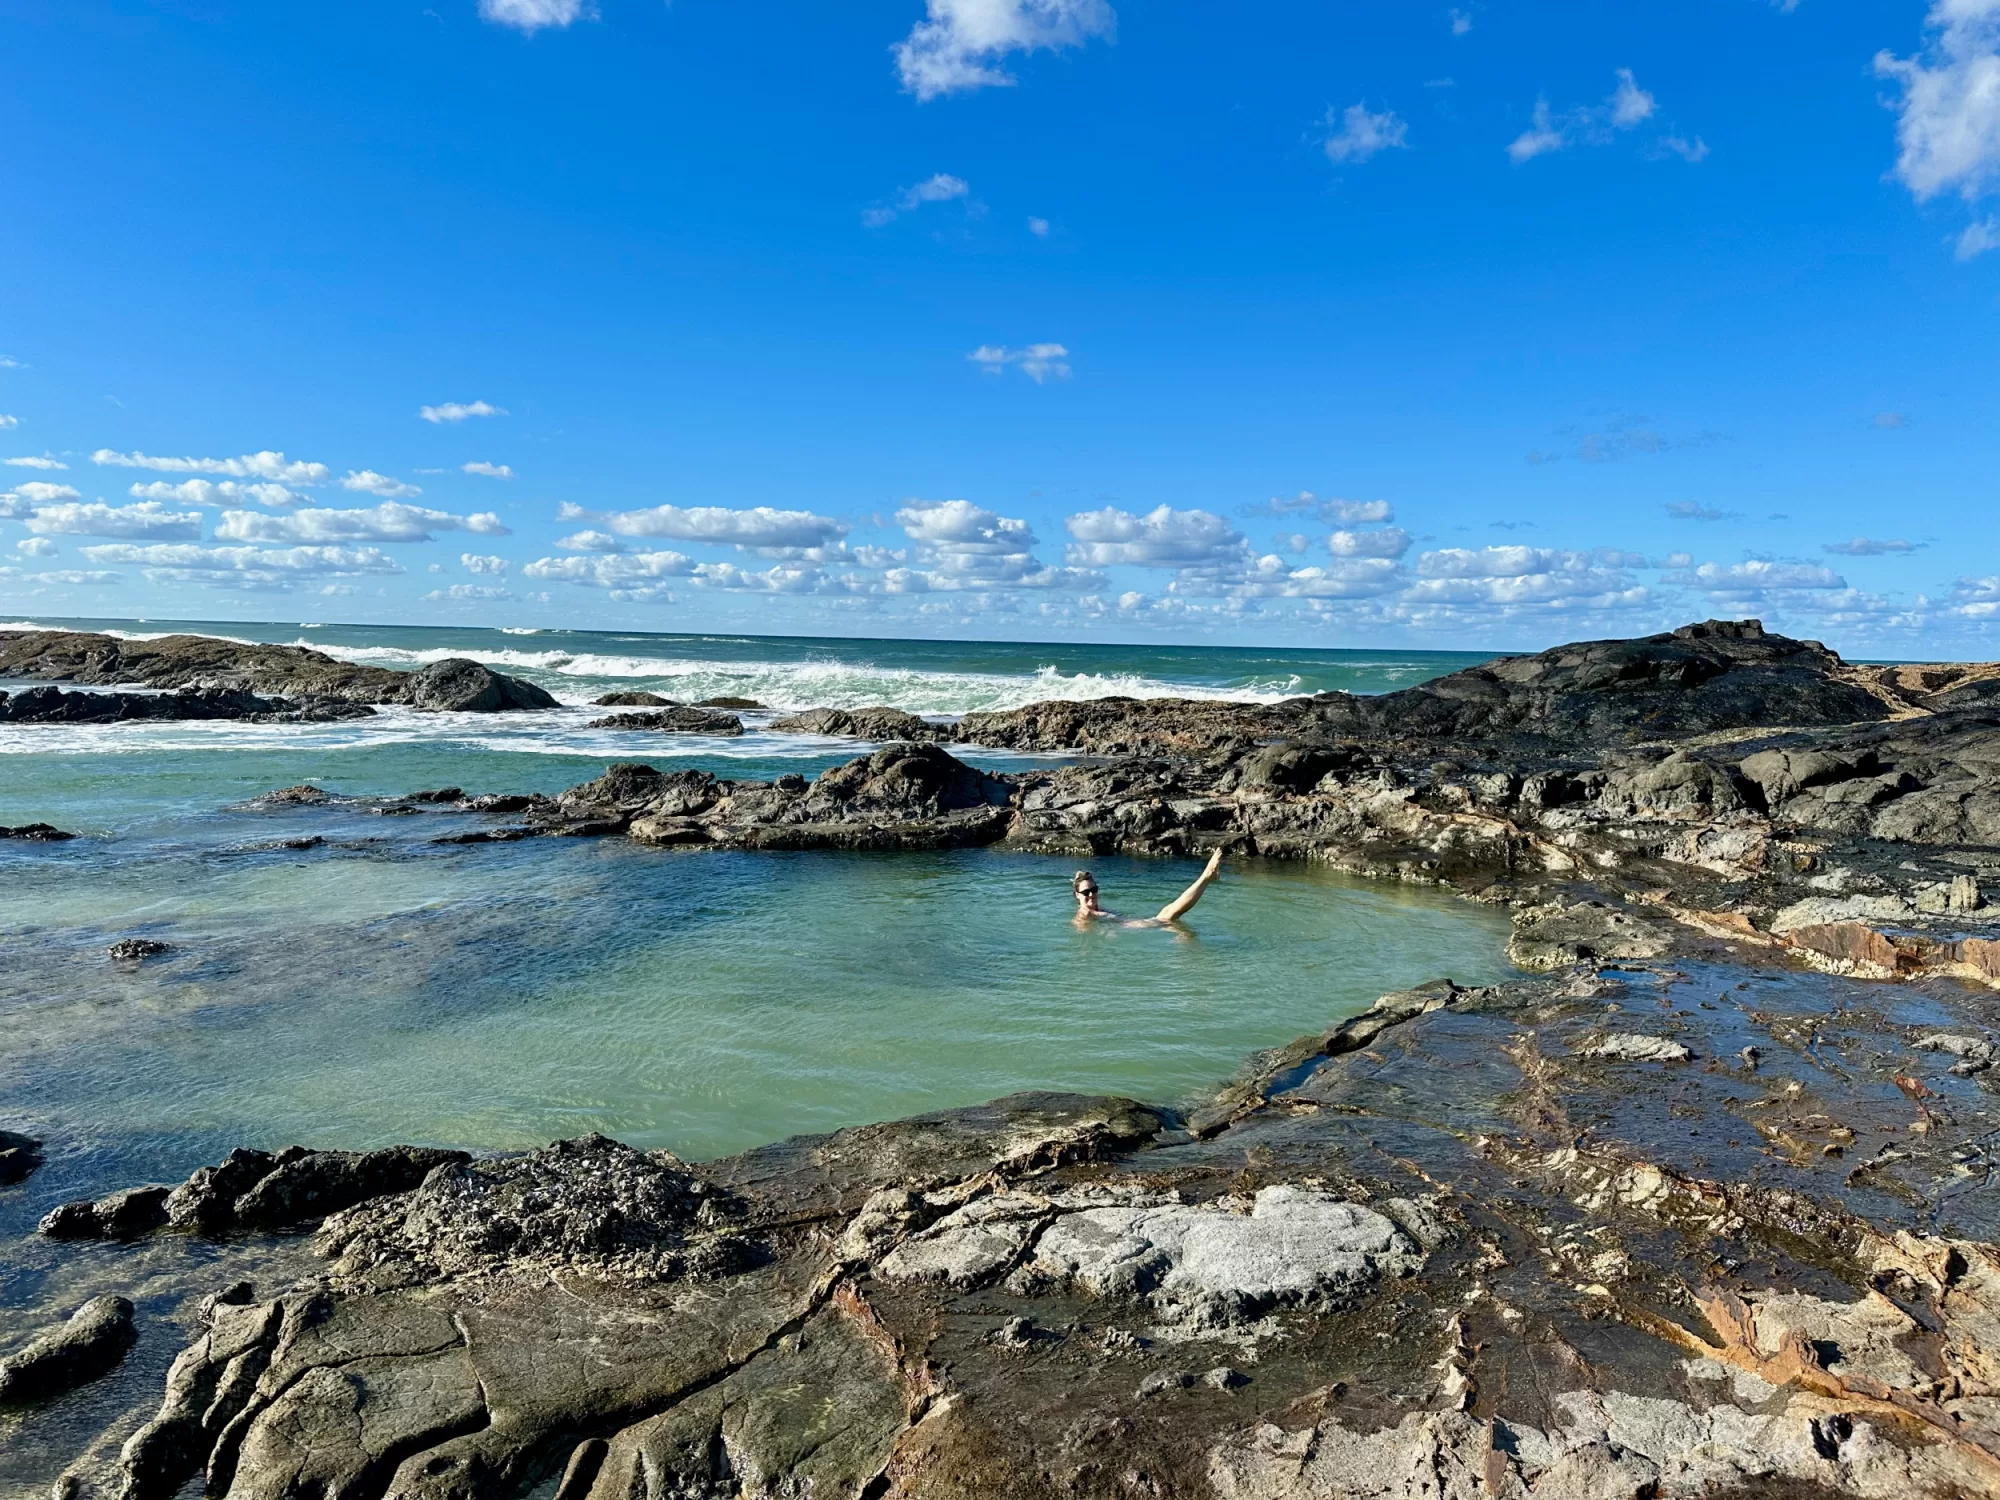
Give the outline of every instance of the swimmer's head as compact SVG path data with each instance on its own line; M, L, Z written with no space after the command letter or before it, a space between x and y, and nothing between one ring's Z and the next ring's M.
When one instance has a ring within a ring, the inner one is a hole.
M1088 870L1080 870L1074 874L1072 884L1073 893L1081 908L1085 910L1095 909L1099 887L1095 878Z

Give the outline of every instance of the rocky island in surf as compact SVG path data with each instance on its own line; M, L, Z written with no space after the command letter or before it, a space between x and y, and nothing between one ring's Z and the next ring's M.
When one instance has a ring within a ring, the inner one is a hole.
M509 1157L435 1152L239 1152L190 1176L59 1209L44 1230L145 1274L162 1236L233 1249L310 1242L270 1283L185 1287L195 1324L167 1379L77 1455L55 1491L66 1500L212 1495L682 1500L682 1496L1171 1497L1277 1500L1976 1495L2000 1492L2000 1115L1992 1018L2000 948L2000 669L1857 666L1748 622L1709 622L1645 640L1586 643L1493 663L1375 699L1326 694L1263 705L1123 700L1042 704L917 728L880 711L802 714L796 732L891 741L817 777L746 781L625 762L557 797L431 791L395 800L456 843L553 836L624 838L676 859L716 849L1007 847L1087 856L1235 851L1439 886L1511 912L1518 980L1471 989L1440 979L1265 1056L1198 1107L1042 1093L690 1163L592 1136ZM113 1367L130 1341L131 1306L81 1306L0 1365L5 1400L32 1403ZM279 691L217 646L176 648L214 680L101 663L73 638L0 670L70 682ZM970 765L946 744L1065 753L1074 764L1001 774ZM301 697L338 676L288 656L271 667ZM19 1176L37 1170L40 1145L0 1138ZM325 792L293 788L266 804L275 820Z

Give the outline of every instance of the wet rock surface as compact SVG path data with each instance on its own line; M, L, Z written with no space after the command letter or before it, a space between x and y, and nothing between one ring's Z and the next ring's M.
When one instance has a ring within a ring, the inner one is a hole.
M66 842L77 836L47 823L39 822L25 825L0 826L0 839L8 839L26 842Z
M1738 621L1634 642L1590 643L1486 667L1382 700L1301 699L1278 705L1050 705L962 722L952 738L1093 752L1106 761L993 776L928 743L896 743L808 781L744 782L626 762L565 794L512 808L519 834L619 835L661 846L896 848L979 843L1066 853L1186 854L1217 846L1443 886L1513 910L1519 980L1483 988L1427 983L1256 1059L1210 1099L1182 1112L1116 1099L1038 1093L691 1164L593 1137L495 1159L409 1157L350 1203L302 1184L365 1177L352 1153L300 1153L295 1196L277 1192L281 1158L242 1152L188 1180L62 1209L125 1255L163 1227L240 1237L317 1223L315 1268L274 1294L216 1301L146 1409L75 1461L62 1481L68 1498L172 1496L197 1475L214 1495L682 1500L694 1496L1339 1498L1965 1496L2000 1493L1999 989L2000 717L1988 717L1982 668L1859 668ZM464 800L416 805L454 816L499 813Z
M641 731L657 731L728 736L740 736L744 731L743 723L735 714L695 707L680 706L651 712L618 714L592 721L588 727Z
M769 727L776 732L851 737L881 742L939 742L955 737L950 726L936 725L914 714L890 707L874 707L853 710L835 709L816 709L775 719Z
M257 644L196 635L170 635L142 642L86 632L51 631L0 631L0 678L73 683L92 687L160 689L160 693L81 693L29 688L0 703L0 717L20 722L95 722L134 718L254 718L271 715L276 723L351 717L365 704L407 704L423 709L478 712L554 708L557 701L538 687L464 659L448 659L411 673L354 665L306 647ZM301 701L265 703L257 695ZM220 711L233 703L242 711Z
M42 1163L43 1143L40 1139L10 1130L0 1130L0 1186L11 1185L26 1180Z
M0 1359L0 1405L16 1405L50 1400L109 1371L136 1341L133 1303L121 1297L109 1296L94 1299L77 1309L65 1323L34 1338L24 1348Z
M462 658L449 658L431 663L410 675L405 700L418 710L485 713L550 709L558 706L557 700L543 689L522 680L496 672L477 662Z
M66 690L52 686L0 693L0 722L23 724L84 724L141 721L229 720L263 723L312 723L345 721L374 714L367 705L331 697L261 697L244 689L206 688L154 693Z

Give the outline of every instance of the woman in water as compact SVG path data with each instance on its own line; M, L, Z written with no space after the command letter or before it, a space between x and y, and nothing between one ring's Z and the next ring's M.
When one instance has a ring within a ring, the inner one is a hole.
M1217 877L1224 855L1223 849L1217 848L1202 872L1188 888L1150 919L1125 919L1102 908L1098 902L1099 889L1095 877L1087 870L1076 872L1071 886L1078 905L1076 920L1080 924L1102 919L1118 921L1133 927L1149 927L1173 924L1196 904L1209 884Z

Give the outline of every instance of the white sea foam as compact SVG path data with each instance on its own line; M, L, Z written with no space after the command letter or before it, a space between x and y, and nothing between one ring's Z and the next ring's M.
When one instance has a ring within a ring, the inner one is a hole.
M1084 701L1116 696L1139 698L1182 697L1219 701L1273 702L1302 690L1296 675L1243 687L1220 688L1125 673L1065 673L1051 664L1020 674L938 671L832 660L731 662L582 652L444 647L425 649L344 646L298 641L327 654L361 664L410 669L453 657L469 656L493 667L559 679L545 684L561 696L572 678L569 696L587 698L611 684L645 683L674 698L747 697L784 712L813 707L855 708L888 704L915 713L948 714L1011 708L1048 700Z

